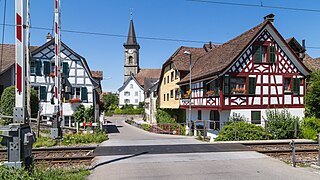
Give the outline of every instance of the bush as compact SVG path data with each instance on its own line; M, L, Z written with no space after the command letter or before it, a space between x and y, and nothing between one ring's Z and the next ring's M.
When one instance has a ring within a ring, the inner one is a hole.
M301 134L303 137L304 138L308 139L317 140L318 136L318 135L320 132L320 119L318 118L313 117L309 118L304 118L302 122L301 123Z
M313 71L310 75L307 80L308 81L307 86L306 94L305 98L306 104L305 109L305 113L306 117L311 117L316 116L314 117L320 118L320 105L319 107L320 101L320 72L319 70L317 71Z
M150 131L152 127L151 125L147 124L143 124L141 125L144 130L146 131Z
M0 166L0 179L5 179L26 180L30 180L39 179L44 180L59 179L63 180L76 179L86 179L84 178L90 174L90 172L89 171L82 168L74 169L68 169L68 170L60 168L35 167L35 168L31 173L21 168L22 169L7 168L9 167Z
M176 123L175 119L171 117L171 115L165 111L161 109L158 109L156 115L157 124L158 123L162 124L163 123L169 123L171 124Z
M114 114L126 114L137 115L142 114L144 113L144 109L142 108L135 108L137 109L131 108L125 108L121 109L117 108L116 110L115 108Z
M11 86L4 89L4 90L1 97L1 101L0 103L2 111L2 114L8 116L12 116L13 114L13 109L15 106L15 86ZM31 109L31 115L32 117L36 117L39 109L39 103L37 93L34 89L31 89L30 99ZM12 123L12 119L6 118L4 118L5 122L4 121L5 125Z
M219 133L217 138L214 140L219 141L234 141L235 139L238 140L262 140L266 138L266 134L264 130L261 126L257 126L253 124L251 124L247 122L230 122L222 128ZM235 127L236 129L236 139L235 136Z
M288 139L295 138L294 135L294 128L295 122L296 120L297 126L297 131L299 128L299 118L291 115L288 111L288 110L285 109L280 112L277 109L271 110L268 109L266 112L266 116L267 116L265 120L267 120L267 129L271 134L271 138L274 139Z

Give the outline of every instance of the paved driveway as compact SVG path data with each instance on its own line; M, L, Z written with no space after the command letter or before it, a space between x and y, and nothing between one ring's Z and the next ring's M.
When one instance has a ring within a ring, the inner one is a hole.
M111 122L109 128L110 132L108 141L102 143L100 151L101 156L96 157L93 163L94 167L91 174L87 179L138 179L184 179L235 179L246 180L251 179L280 180L284 179L297 180L311 180L320 179L320 171L309 168L294 168L282 162L261 154L247 150L241 146L236 144L211 144L203 143L191 137L164 135L152 134L126 124L123 119L119 118L110 119Z

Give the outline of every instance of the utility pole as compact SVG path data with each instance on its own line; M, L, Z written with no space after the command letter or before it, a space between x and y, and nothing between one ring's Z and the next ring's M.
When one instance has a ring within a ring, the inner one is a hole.
M59 15L60 17L59 7L60 3L59 0L54 0L54 5L55 21L54 25L55 35L55 66L54 70L55 74L54 93L54 112L52 122L52 126L51 131L50 138L55 139L61 139L62 137L62 133L60 125L62 115L61 92L61 74L60 69L61 71L60 52L60 30Z
M25 25L25 11L28 12L30 11L24 7L28 8L30 6L25 6L25 1L27 5L30 2L27 0L15 0L15 11L16 33L16 38L15 57L16 61L15 66L15 106L13 110L13 122L7 126L1 128L2 134L3 138L1 144L7 146L8 161L4 162L5 166L16 168L20 168L24 166L28 169L33 164L32 151L32 145L35 140L35 137L31 130L26 114L26 99L26 77L26 67L29 67L29 62L25 58L26 48L25 44L30 43L24 41L25 33L25 28L29 24Z

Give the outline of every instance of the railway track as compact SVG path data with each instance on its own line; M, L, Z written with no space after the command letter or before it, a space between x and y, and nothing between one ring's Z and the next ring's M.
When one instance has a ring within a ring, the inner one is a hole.
M73 163L90 164L91 161L94 157L93 153L96 147L97 146L83 146L81 147L62 147L40 148L35 148L31 151L33 151L34 159L37 162L48 163L50 164ZM1 149L0 152L0 161L4 161L7 160L7 150L5 149Z

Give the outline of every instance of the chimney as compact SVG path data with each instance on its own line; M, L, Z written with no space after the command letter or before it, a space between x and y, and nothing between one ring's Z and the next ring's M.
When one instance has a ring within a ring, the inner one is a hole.
M303 50L299 53L299 57L301 60L302 62L305 57L306 48L305 44L305 40L302 40L302 44Z
M274 17L275 15L271 13L271 14L268 15L264 17L264 20L266 20L272 23L273 25L274 23Z
M209 44L209 48L212 49L212 42L210 40Z
M46 42L50 41L52 38L52 36L49 32L46 37Z

